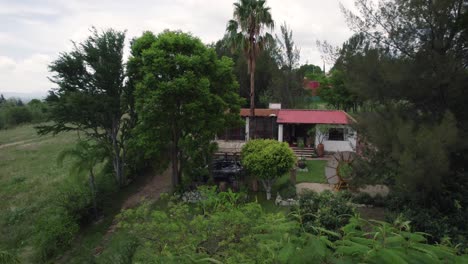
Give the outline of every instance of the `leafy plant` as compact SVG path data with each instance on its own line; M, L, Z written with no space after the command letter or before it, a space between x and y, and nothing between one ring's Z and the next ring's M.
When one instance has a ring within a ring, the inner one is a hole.
M244 145L241 152L242 160L242 164L249 174L258 178L262 183L267 195L267 200L271 199L271 190L272 186L277 179L286 173L288 173L294 166L296 158L293 152L286 143L273 140L264 140L260 139L258 140L250 140Z
M65 150L60 153L56 161L61 165L63 164L63 160L67 157L71 157L75 159L73 164L70 170L71 176L79 176L84 173L88 174L89 186L91 191L91 195L93 203L94 216L97 218L98 214L97 199L97 192L95 176L95 167L106 159L107 155L106 150L102 145L90 143L87 141L79 141L74 148Z
M323 144L323 143L328 136L329 130L331 127L330 125L322 124L318 124L312 129L308 131L313 131L314 135L315 134L319 144Z
M171 199L166 210L154 210L147 204L135 209L126 210L119 215L121 232L137 240L135 245L132 239L123 240L130 251L124 253L127 262L144 263L192 263L196 262L223 263L307 263L312 260L319 263L460 263L467 260L467 255L457 256L454 249L449 245L428 245L425 233L411 232L409 222L400 218L392 223L364 220L358 217L349 217L339 230L331 230L319 225L311 225L307 227L314 230L313 234L304 231L309 222L303 222L312 214L308 211L296 211L294 220L289 220L282 214L267 214L256 202L244 203L231 194L219 193L213 188L204 188L203 192L206 201L210 203L209 210L205 210L206 206L191 209L187 204ZM331 199L342 199L342 197L327 193L322 195L308 193L310 205L322 204ZM106 256L112 256L112 251L106 252ZM116 257L123 254L115 252ZM122 250L119 246L116 250Z
M320 194L311 191L301 194L298 207L293 209L292 213L296 219L300 217L299 221L304 230L313 234L322 232L318 228L324 228L331 231L337 231L342 227L347 224L352 215L354 215L354 210L352 206L348 204L348 201L344 196L336 195L329 191L325 191Z
M297 194L296 190L296 186L289 181L279 187L279 192L280 196L284 199L293 198L295 198Z

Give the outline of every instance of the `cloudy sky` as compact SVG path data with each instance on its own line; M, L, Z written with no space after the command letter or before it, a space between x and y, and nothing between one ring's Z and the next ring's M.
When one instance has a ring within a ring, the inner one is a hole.
M57 57L59 52L71 50L71 40L80 41L88 36L90 27L105 28L111 27L120 30L127 30L127 39L138 36L147 29L157 33L165 29L179 29L193 34L199 37L206 43L213 42L223 37L227 21L232 17L233 0L75 0L0 0L0 92L11 92L43 94L53 86L48 80L47 65ZM352 35L339 9L340 1L345 7L353 8L352 0L267 0L268 5L271 9L273 18L278 26L285 20L292 30L294 39L301 51L301 63L310 63L322 65L320 54L315 44L316 40L326 40L335 45L339 45Z

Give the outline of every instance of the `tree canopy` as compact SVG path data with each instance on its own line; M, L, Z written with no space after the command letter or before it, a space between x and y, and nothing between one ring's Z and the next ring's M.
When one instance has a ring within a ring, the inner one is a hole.
M125 37L125 33L116 31L111 29L101 32L93 28L90 37L80 44L74 44L73 51L61 53L58 59L48 67L54 75L49 79L59 87L51 90L46 100L50 106L50 120L55 122L49 125L43 125L39 127L39 133L44 134L75 130L105 145L113 164L116 181L120 186L125 184L124 168L126 156L126 143L130 130L125 128L129 120L125 115L128 111L128 101L132 94L127 92L125 82L125 67L123 61L123 53Z
M197 38L182 32L166 31L156 36L149 32L134 41L132 47L134 51L141 49L139 53L133 54L129 63L137 63L141 64L140 70L137 75L142 77L136 79L136 108L139 120L137 127L139 142L147 152L169 150L172 166L174 187L181 183L182 173L192 173L184 169L196 166L205 166L206 162L214 151L214 147L211 142L217 133L234 124L239 124L240 119L239 115L241 100L237 93L237 85L232 69L233 63L231 59L225 57L218 59L213 49L207 47ZM200 164L193 164L200 159L205 161Z
M271 31L274 27L274 22L271 15L270 8L266 6L266 0L239 0L234 6L233 19L229 20L226 30L226 44L234 49L239 49L243 51L244 55L247 59L248 71L250 75L250 113L249 117L253 120L249 124L250 126L249 131L255 131L255 122L253 122L255 105L255 78L256 62L260 52L272 42L274 38L265 30L270 29ZM254 137L256 135L250 135Z
M468 217L460 208L468 207L468 200L464 194L468 186L467 159L468 148L464 141L467 135L468 116L464 106L468 95L465 86L468 81L466 39L467 29L467 2L462 0L424 1L381 1L376 5L369 1L357 0L358 14L345 10L349 24L358 34L349 44L353 46L338 62L343 71L345 85L369 107L357 116L360 137L364 142L364 159L357 163L357 178L384 182L400 193L402 211L407 212L419 230L428 231L422 214L432 214L435 218L450 215L450 226L441 227L433 234L440 239L446 234L456 238L466 236L468 230L459 223L459 219ZM419 208L417 214L412 211L414 207Z
M271 199L271 188L276 179L289 172L295 165L296 158L293 152L286 143L273 140L255 139L257 140L251 140L244 145L241 152L242 160L242 164L249 174L261 181L267 193L267 199Z

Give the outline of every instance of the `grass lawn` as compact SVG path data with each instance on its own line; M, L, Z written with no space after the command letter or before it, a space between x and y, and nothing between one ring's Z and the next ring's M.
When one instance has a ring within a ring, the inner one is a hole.
M308 170L308 172L297 172L296 181L298 183L304 182L323 183L327 183L325 175L325 166L327 162L326 160L307 160L306 162L305 160Z
M54 137L50 136L41 137L37 135L33 125L25 125L6 130L0 130L0 247L11 248L23 248L22 253L28 256L28 247L36 218L41 213L42 209L50 204L50 197L58 183L63 181L68 176L70 161L65 161L63 167L58 166L56 160L58 154L65 148L72 146L77 141L74 133L65 133ZM10 145L3 144L19 143Z

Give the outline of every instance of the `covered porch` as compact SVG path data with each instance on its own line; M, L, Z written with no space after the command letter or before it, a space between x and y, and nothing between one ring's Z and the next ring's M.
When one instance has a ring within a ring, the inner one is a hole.
M352 117L343 111L331 110L298 110L282 109L278 114L277 122L278 124L278 141L289 143L291 147L295 148L299 146L310 147L314 147L320 143L319 138L324 135L323 145L326 152L349 151L355 151L356 143L356 134L349 125L352 121ZM325 135L320 134L320 132L313 129L320 124L329 125Z

